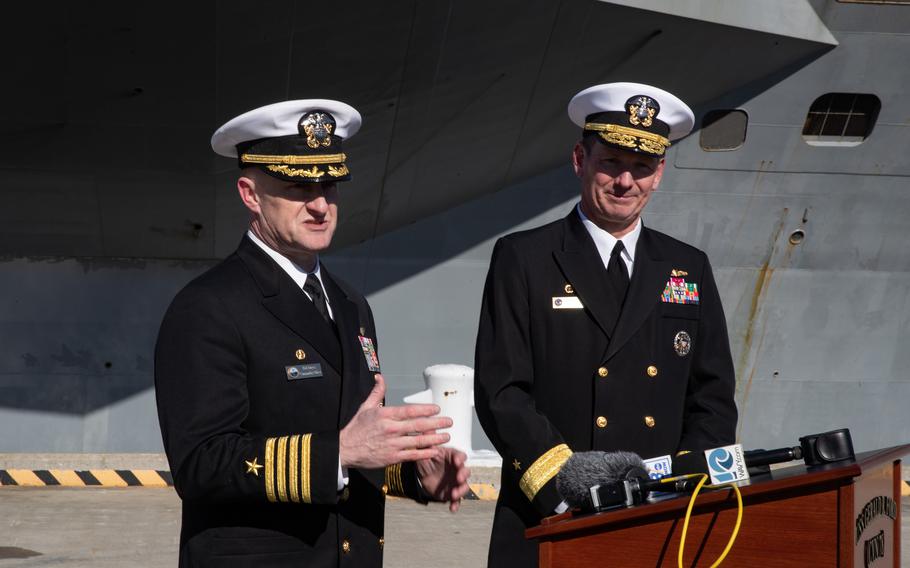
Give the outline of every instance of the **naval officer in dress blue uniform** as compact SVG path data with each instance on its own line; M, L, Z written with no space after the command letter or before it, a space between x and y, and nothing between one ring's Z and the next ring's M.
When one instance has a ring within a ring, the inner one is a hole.
M501 238L495 246L484 292L475 354L476 409L482 425L503 458L502 480L489 551L489 567L537 567L537 544L524 538L524 530L566 507L555 487L555 476L573 451L628 450L648 458L730 444L734 442L737 413L733 397L735 380L724 315L708 258L702 251L643 225L641 214L662 179L666 148L692 131L695 116L686 104L668 92L643 84L615 83L594 86L577 94L569 103L569 118L583 130L572 154L572 164L581 186L580 202L561 221Z
M164 317L156 346L155 377L160 424L176 489L183 500L180 566L234 566L381 567L385 495L448 501L453 512L468 489L464 453L441 446L449 436L435 431L452 425L433 404L383 408L385 385L380 373L373 316L364 297L328 271L318 256L329 246L338 220L338 183L351 178L341 141L354 135L362 124L360 114L347 104L328 100L293 100L262 107L231 120L216 131L211 142L216 153L237 159L241 171L236 188L250 215L250 225L235 253L185 287L176 297Z

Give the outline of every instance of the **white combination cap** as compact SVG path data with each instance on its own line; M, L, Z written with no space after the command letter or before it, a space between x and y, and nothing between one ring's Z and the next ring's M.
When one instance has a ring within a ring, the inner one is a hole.
M350 179L350 173L345 163L346 157L341 147L342 141L351 137L359 130L362 120L358 111L346 103L324 99L306 99L280 102L252 110L232 119L216 130L211 140L212 149L221 156L237 158L240 168L258 167L270 175L286 181L304 182L344 181Z
M691 109L679 98L664 90L644 84L622 82L597 85L585 89L574 96L568 106L569 117L574 123L582 128L584 136L595 135L601 142L624 149L662 157L673 140L679 139L690 133L694 125L694 115Z

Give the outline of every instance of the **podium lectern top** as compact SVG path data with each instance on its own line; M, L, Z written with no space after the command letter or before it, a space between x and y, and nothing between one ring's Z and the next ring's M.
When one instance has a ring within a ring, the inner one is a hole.
M876 568L900 565L900 458L910 452L908 444L858 454L853 460L813 467L800 464L775 470L740 483L745 509L741 531L725 564L740 567L766 567L771 559L774 566L836 566L842 568L865 565L877 559ZM587 565L610 566L609 559L616 559L620 566L675 567L683 519L690 495L679 495L634 507L587 514L565 513L543 519L541 525L526 530L526 537L540 542L540 567L582 566ZM731 490L721 489L699 493L694 509L686 546L687 566L695 566L688 557L691 549L707 565L722 549L730 535L736 515L736 498Z

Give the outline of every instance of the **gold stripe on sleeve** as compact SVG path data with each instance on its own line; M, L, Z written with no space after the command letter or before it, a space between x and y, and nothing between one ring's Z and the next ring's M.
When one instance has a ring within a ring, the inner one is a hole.
M388 495L395 496L405 496L404 486L402 480L401 473L402 463L397 463L385 467L385 478L388 489Z
M277 488L278 498L280 502L288 502L287 485L287 460L286 460L288 436L283 436L278 439L277 455L276 459L277 463Z
M561 444L552 448L539 457L526 471L521 478L519 482L519 486L528 499L532 501L542 487L556 475L564 464L572 454L571 449L565 444Z
M290 439L289 461L288 465L289 477L290 500L295 503L300 503L298 476L300 467L299 462L299 447L300 435L293 435Z
M311 444L312 434L304 434L301 438L300 464L301 486L301 499L303 503L312 503L310 466L311 458Z
M265 486L267 498L271 502L275 502L277 501L275 493L274 482L274 474L275 466L274 462L275 442L275 438L269 438L266 440L265 451Z

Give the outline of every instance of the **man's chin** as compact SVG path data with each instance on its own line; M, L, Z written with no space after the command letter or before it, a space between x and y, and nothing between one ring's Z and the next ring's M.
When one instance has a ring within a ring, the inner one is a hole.
M300 243L301 247L311 253L322 253L330 247L332 240L332 233L327 233L322 235L312 235L311 237Z

